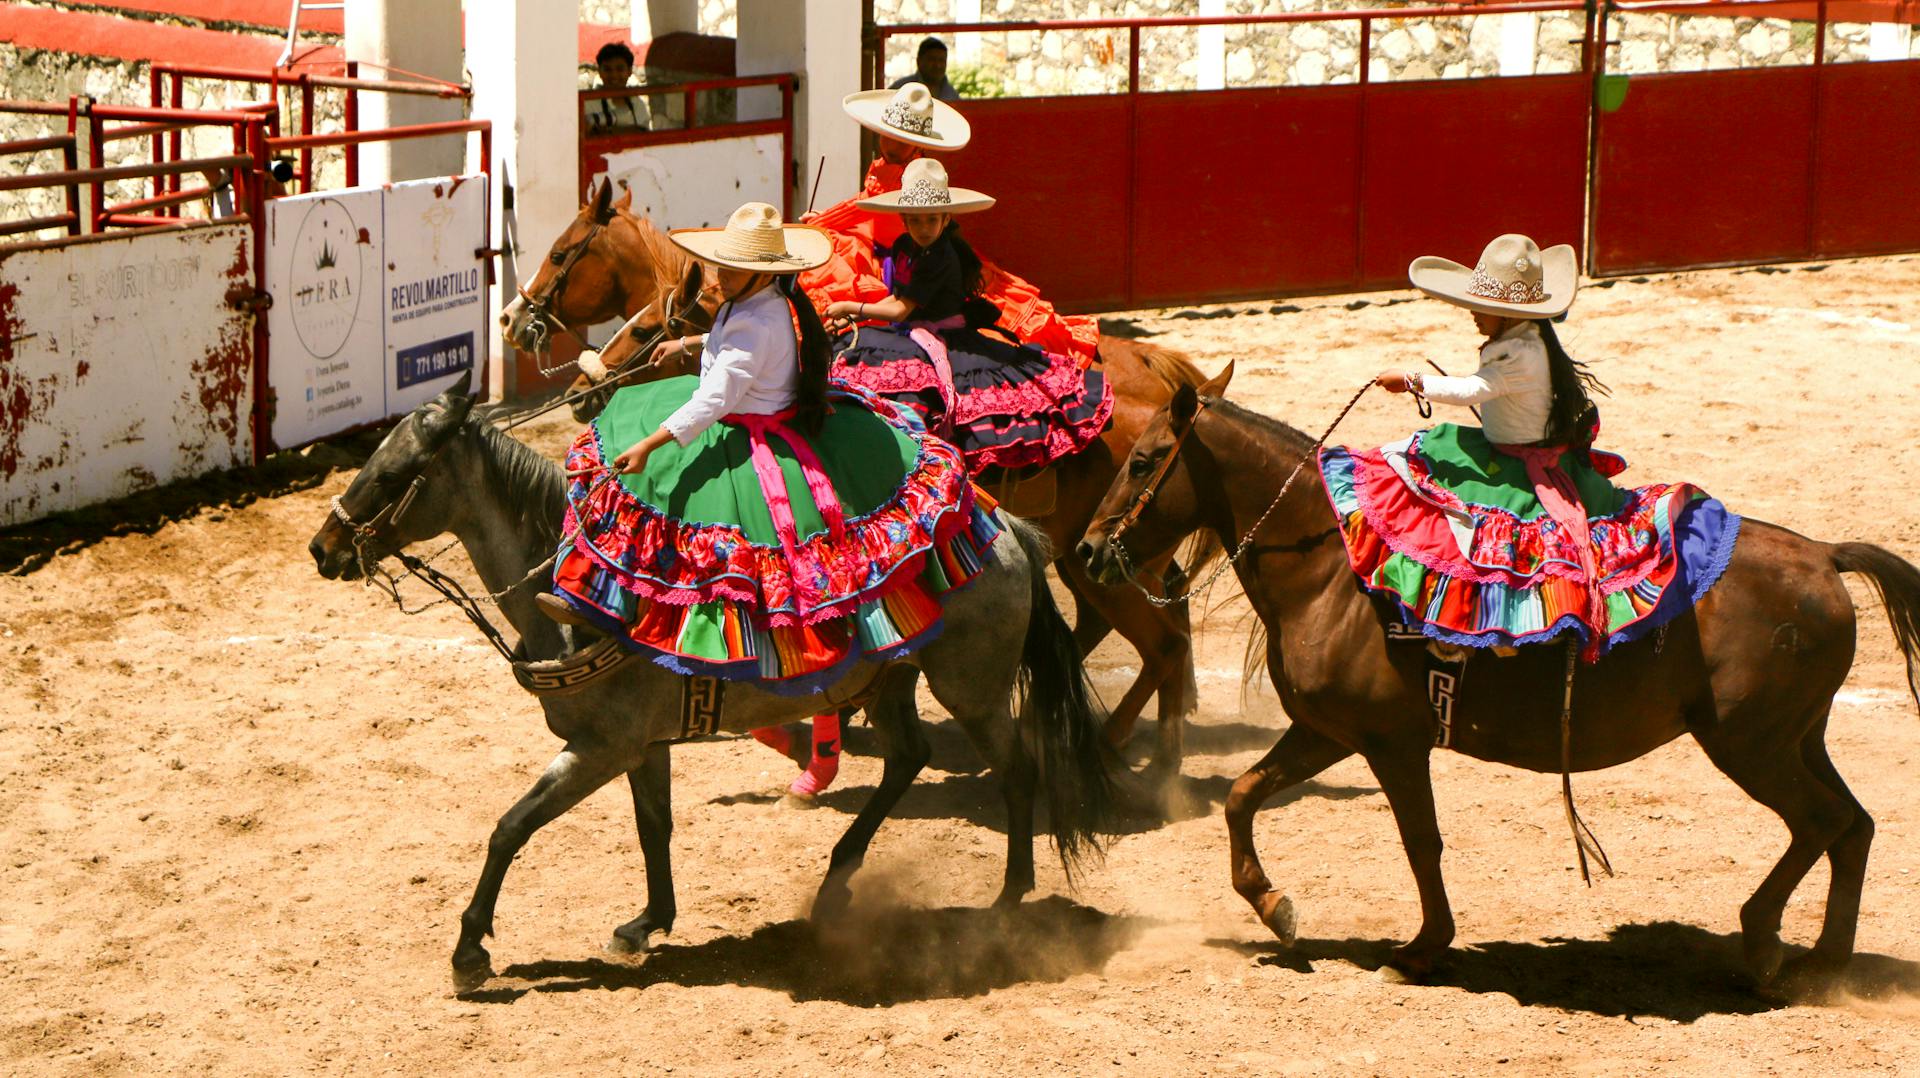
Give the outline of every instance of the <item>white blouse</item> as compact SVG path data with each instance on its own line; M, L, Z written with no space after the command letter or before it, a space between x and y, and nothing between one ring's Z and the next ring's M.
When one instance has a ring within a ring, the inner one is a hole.
M1549 360L1536 323L1527 320L1489 340L1480 350L1481 366L1469 376L1424 376L1422 393L1433 402L1462 406L1479 405L1483 429L1488 439L1497 444L1529 444L1545 439L1553 397Z
M710 332L701 359L700 381L690 399L661 424L683 447L725 415L736 414L773 414L791 407L796 400L799 381L797 339L787 300L771 285L744 300L724 305Z

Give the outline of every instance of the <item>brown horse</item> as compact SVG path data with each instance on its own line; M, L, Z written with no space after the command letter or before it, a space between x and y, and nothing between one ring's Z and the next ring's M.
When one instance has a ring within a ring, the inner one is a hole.
M707 330L717 309L718 295L702 288L701 266L646 220L630 214L627 194L615 201L605 185L556 242L521 298L500 315L507 343L521 350L540 351L562 327L585 327L623 316L629 319L600 356L610 373L647 359L655 341ZM1095 584L1075 558L1063 557L1054 562L1077 604L1076 637L1085 655L1112 628L1141 654L1141 671L1108 718L1107 736L1115 747L1127 742L1148 698L1158 691L1159 737L1153 759L1155 773L1177 774L1183 749L1183 718L1197 703L1185 606L1155 607L1134 587ZM1115 402L1110 426L1095 445L1054 465L1055 489L1051 509L1033 517L1059 552L1067 551L1085 528L1131 444L1178 387L1197 387L1204 377L1183 353L1103 336L1099 351ZM598 381L585 375L573 384L575 417L584 422L598 414L615 387L592 393ZM1165 587L1159 572L1171 563L1171 552L1149 565L1141 579L1157 591ZM634 384L688 371L675 365L619 379L621 384ZM1194 551L1204 561L1211 549Z
M1234 543L1251 527L1251 546L1235 569L1265 632L1265 661L1292 724L1269 753L1234 783L1226 804L1234 888L1283 941L1293 939L1293 906L1271 886L1252 845L1252 820L1262 802L1355 753L1366 761L1388 799L1417 883L1424 918L1416 937L1395 951L1383 976L1423 978L1446 951L1455 931L1440 871L1441 851L1428 765L1437 727L1426 698L1422 646L1388 642L1380 610L1354 577L1314 460L1308 460L1292 489L1276 502L1283 480L1313 449L1302 433L1224 401L1230 368L1197 391L1182 388L1139 440L1078 550L1096 577L1114 580L1117 561L1163 551L1198 526ZM1840 573L1863 573L1882 595L1920 701L1920 570L1882 548L1860 543L1826 544L1747 519L1727 571L1697 606L1652 637L1621 646L1575 677L1571 732L1572 770L1597 770L1630 761L1688 733L1739 787L1783 818L1792 836L1786 852L1740 911L1745 958L1763 984L1782 972L1781 914L1790 894L1823 853L1832 871L1823 927L1813 950L1787 965L1790 976L1834 972L1850 958L1873 824L1834 768L1823 741L1833 698L1849 671L1855 648L1855 613ZM1565 650L1535 645L1506 658L1474 651L1454 703L1452 748L1477 758L1542 772L1560 771ZM1143 506L1115 551L1114 524L1133 506Z

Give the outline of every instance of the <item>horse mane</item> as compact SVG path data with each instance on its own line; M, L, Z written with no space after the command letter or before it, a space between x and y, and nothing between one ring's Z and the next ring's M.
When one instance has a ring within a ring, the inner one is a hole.
M519 534L529 542L548 549L558 546L562 523L562 510L566 501L566 484L560 467L492 422L497 409L484 409L470 415L466 424L480 447L487 489L498 495L515 520Z
M1131 353L1149 373L1161 382L1170 395L1182 385L1198 388L1205 383L1206 377L1186 352L1162 346L1103 338L1103 346L1112 347L1117 346Z
M633 225L648 259L654 280L656 301L678 289L694 259L670 239L667 233L654 226L650 219L620 208L616 213Z

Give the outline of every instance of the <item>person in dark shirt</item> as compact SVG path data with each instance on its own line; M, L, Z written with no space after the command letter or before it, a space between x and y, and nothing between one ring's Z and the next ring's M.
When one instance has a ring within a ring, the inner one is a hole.
M1102 432L1110 415L1111 401L1098 367L1082 370L1070 356L1050 354L1020 342L1000 326L1000 310L980 295L983 264L959 233L955 216L989 209L995 200L978 192L949 186L945 167L935 158L919 158L906 165L900 189L857 202L860 209L899 214L905 231L887 252L884 264L890 291L886 298L866 302L843 300L828 304L826 315L852 327L836 343L835 376L911 406L926 418L929 429L960 446L974 474L993 468L1017 472L1081 450Z
M915 72L897 79L889 85L889 89L898 89L910 83L917 83L927 86L937 100L951 102L961 100L961 95L946 76L948 57L948 48L939 38L930 36L922 40L917 51Z

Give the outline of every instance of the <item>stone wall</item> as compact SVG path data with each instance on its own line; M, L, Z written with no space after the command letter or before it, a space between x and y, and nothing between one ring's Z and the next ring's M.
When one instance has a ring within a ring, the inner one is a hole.
M1501 41L1509 18L1532 21L1534 45L1530 62L1508 63L1505 74L1562 73L1577 70L1585 17L1579 11L1522 16L1467 16L1375 21L1368 61L1371 81L1480 77L1503 74ZM956 84L979 94L1016 96L1121 92L1126 85L1128 31L984 32L971 42L949 41ZM1612 69L1626 74L1811 63L1814 26L1775 19L1687 18L1665 15L1614 16ZM1358 78L1359 25L1353 21L1262 26L1228 26L1212 32L1224 39L1219 63L1226 87L1352 83ZM979 0L981 20L1082 19L1196 15L1198 0ZM1142 31L1140 88L1151 91L1194 89L1201 85L1203 31L1194 27ZM948 21L956 18L955 0L876 0L876 19L885 25ZM1223 0L1224 15L1387 8L1358 0ZM1867 59L1869 29L1864 23L1829 26L1828 57L1836 62ZM918 36L891 36L886 54L889 80L911 72Z

